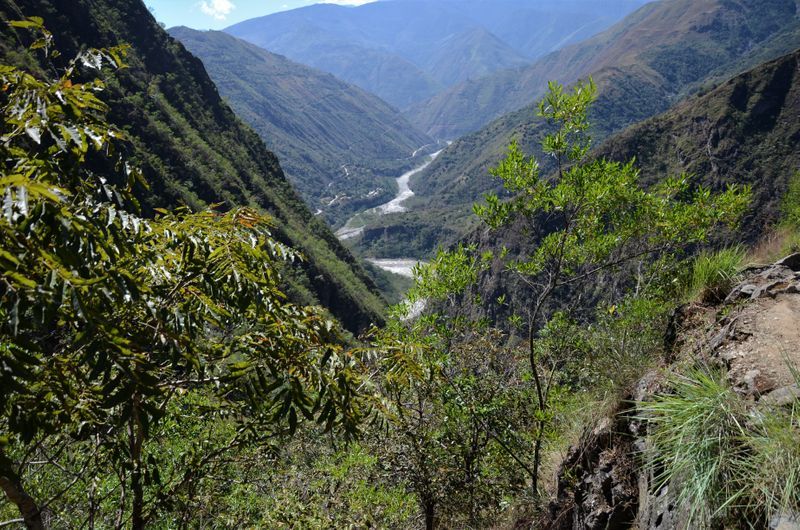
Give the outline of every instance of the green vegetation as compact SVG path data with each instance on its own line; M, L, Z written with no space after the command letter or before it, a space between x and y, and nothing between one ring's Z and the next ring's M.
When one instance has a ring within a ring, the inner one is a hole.
M792 227L796 228L800 228L800 171L796 171L789 180L788 185L788 189L784 197L782 208L782 218L783 222Z
M289 197L253 181L238 163L257 164L258 142L252 158L239 159L232 136L230 160L203 140L203 116L184 113L179 102L151 76L147 98L181 135L174 140L202 159L197 168L226 167L230 177L188 183L149 150L133 118L116 125L112 117L131 102L119 88L140 86L137 47L82 48L72 57L59 57L41 18L29 18L12 26L41 35L29 47L30 67L0 66L0 485L0 524L22 523L29 528L170 528L179 527L422 528L542 527L555 513L548 501L589 502L612 495L623 506L605 526L630 523L640 490L637 473L648 472L670 490L690 526L767 525L774 516L800 511L799 402L789 386L777 400L748 401L735 393L723 374L673 365L676 375L661 381L655 369L673 354L664 329L680 323L671 311L693 289L718 300L743 256L737 246L692 260L692 253L739 224L752 195L749 185L709 185L682 172L666 178L592 152L590 116L598 91L592 79L568 89L554 82L538 108L544 126L541 144L552 174L514 142L492 173L503 188L473 207L483 228L479 239L436 252L429 265L417 268L408 302L393 308L385 324L355 338L342 330L330 312L363 324L365 273L308 212L269 201ZM730 111L758 129L785 111L766 106L776 92L787 96L795 74L780 62L765 67L767 82L730 86ZM144 191L154 172L198 199L194 209ZM316 269L291 266L304 255L286 242L303 240L320 256L338 256ZM206 207L198 190L207 185L235 203ZM792 181L783 208L790 223L798 194ZM657 393L621 415L633 392ZM597 450L567 449L578 439L601 447ZM326 293L326 308L301 302ZM262 214L261 199L284 217ZM157 119L148 125L167 134L171 129ZM227 108L216 106L220 125L226 124ZM377 279L398 290L399 284L372 271ZM651 449L637 453L635 436ZM311 240L297 219L310 221ZM651 467L633 469L639 456ZM270 173L278 190L287 183ZM86 15L83 1L69 5Z
M297 250L303 259L284 269L293 269L284 276L289 285L284 287L300 305L325 305L351 332L359 332L382 320L385 305L372 282L349 251L340 245L322 219L314 217L284 177L277 158L267 150L259 137L236 118L223 101L200 63L158 25L141 1L79 0L70 3L70 9L50 0L0 0L0 20L17 19L29 14L43 14L64 56L44 60L26 51L27 35L6 28L0 35L0 55L6 65L16 58L50 77L65 67L62 57L73 56L87 46L111 47L121 42L130 44L127 67L108 80L104 98L109 107L109 122L118 124L131 139L125 148L132 165L140 167L150 187L135 190L146 217L152 216L156 207L186 205L196 211L221 203L223 209L247 206L269 214L274 220L272 232L275 239Z
M728 294L735 283L737 273L739 272L746 256L745 250L741 246L737 246L716 251L703 251L694 258L691 270L691 275L687 282L686 293L686 298L690 300L697 300L704 302L718 303Z
M0 486L29 528L44 528L45 510L105 526L122 523L140 530L186 499L236 450L261 447L274 438L295 433L300 422L310 420L351 437L369 408L358 391L362 377L352 356L345 352L336 325L319 310L286 303L276 263L295 259L296 253L271 237L269 220L249 208L193 213L158 209L155 219L140 218L132 190L145 182L122 153L127 134L106 121L107 106L99 98L107 83L87 77L104 66L123 69L126 47L82 50L54 81L44 81L12 66L0 66L2 125L0 194L5 198L0 223L0 332L0 362L3 366L0 399ZM58 56L40 17L10 23L41 35L30 47L50 57ZM72 488L92 491L87 509L69 513ZM188 437L182 444L161 447L160 440L176 429ZM31 458L51 463L55 469L43 480ZM90 168L109 161L113 170L102 174Z
M793 140L797 125L796 80L780 79L770 85L771 69L763 64L796 51L799 21L794 0L716 2L709 0L651 2L612 28L588 40L550 54L525 69L498 72L486 78L472 80L409 110L406 114L421 129L455 141L410 185L417 195L410 213L396 216L387 231L397 235L388 242L394 246L414 244L412 233L402 234L404 222L426 223L432 228L445 227L443 237L428 247L445 246L461 237L469 237L472 226L465 226L469 206L487 192L502 193L498 183L488 177L488 171L503 158L508 142L514 138L524 152L538 155L544 174L554 170L550 157L543 156L538 144L550 131L545 121L534 117L537 108L532 102L546 92L546 81L554 78L569 85L592 74L598 82L598 99L589 115L595 140L612 139L599 147L598 155L624 162L634 158L646 178L691 171L705 185L719 190L725 182L749 183L776 182L774 190L759 186L753 202L756 220L745 224L744 239L727 238L723 243L754 242L766 226L777 221L777 199L783 192L786 178L800 163ZM744 87L738 89L754 104L743 113L734 110L731 84L725 82L734 75ZM669 107L701 89L709 98L688 100L670 112ZM779 107L761 115L751 111L761 105ZM783 58L780 67L791 71L793 59ZM781 114L778 120L769 119L773 111ZM734 156L736 147L748 156ZM427 211L437 211L436 217L425 217ZM780 92L788 87L789 98ZM665 111L658 119L646 120Z
M476 214L494 229L521 220L533 231L544 220L550 229L541 235L536 248L529 255L506 260L506 267L533 285L534 294L526 305L523 317L527 331L530 368L537 391L537 406L540 418L531 476L533 491L537 494L542 441L546 428L551 374L558 368L559 355L542 359L539 344L550 332L550 326L564 318L560 313L546 314L548 301L560 289L591 280L605 270L654 259L675 259L683 248L705 240L717 225L735 224L747 205L750 191L733 186L718 196L701 187L690 193L688 177L669 178L653 190L645 190L637 184L639 175L631 163L624 165L604 160L586 161L592 143L587 134L589 106L595 97L596 87L591 81L578 84L570 94L557 84L551 83L549 92L540 104L540 116L555 123L556 131L542 139L542 151L555 159L557 174L552 181L540 178L537 159L524 157L515 142L510 146L507 158L493 171L513 198L503 202L494 194L485 195L486 205L475 205Z
M669 392L657 396L654 400L637 404L642 416L653 428L650 439L653 443L650 465L656 474L657 488L667 485L678 488L679 510L687 515L686 527L710 527L716 524L740 525L741 521L770 521L775 515L796 513L800 506L800 454L797 443L800 427L797 416L799 400L784 408L762 404L752 405L736 394L719 372L701 369L673 376L668 383Z
M413 284L413 280L407 277L384 270L368 261L364 261L364 266L365 270L371 277L378 288L384 295L391 304L397 304L402 301Z

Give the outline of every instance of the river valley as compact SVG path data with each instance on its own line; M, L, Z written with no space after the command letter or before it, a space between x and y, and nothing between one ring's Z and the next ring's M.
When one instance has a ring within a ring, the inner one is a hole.
M363 232L370 218L391 213L399 213L407 211L403 203L413 196L414 192L410 189L409 182L411 177L419 173L428 167L443 150L439 150L426 156L424 162L417 167L405 173L396 179L398 186L398 192L390 201L368 209L353 216L335 233L340 240L351 239L360 236ZM383 259L377 258L367 260L387 271L407 277L413 277L412 271L413 267L420 263L418 259L411 257L397 259Z

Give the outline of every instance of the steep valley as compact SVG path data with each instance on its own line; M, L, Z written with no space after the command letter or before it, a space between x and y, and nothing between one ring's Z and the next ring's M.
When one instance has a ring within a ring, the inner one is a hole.
M800 0L359 0L263 2L236 0L0 0L0 527L30 530L219 528L447 530L800 530L800 58Z
M609 30L586 41L548 55L523 71L500 74L464 85L464 91L440 96L450 105L466 105L447 115L432 107L421 108L420 115L433 119L440 115L448 123L458 123L458 118L477 119L475 126L480 125L483 110L498 104L511 111L478 130L460 137L441 154L432 165L410 182L416 196L409 204L409 212L381 220L375 227L382 235L382 244L388 248L416 247L421 255L430 254L437 246L450 244L470 228L471 207L486 191L500 191L500 183L489 175L489 169L497 164L511 141L516 140L523 150L539 157L545 171L552 167L547 157L542 157L538 145L548 128L538 117L536 105L528 104L546 88L546 81L553 79L570 83L581 77L592 76L600 89L591 117L593 137L597 143L628 126L664 111L687 95L697 91L705 91L747 68L796 50L800 43L797 37L800 20L794 0L772 0L766 4L758 2L696 2L676 0L648 4ZM696 51L689 70L676 72L669 60L682 60L678 50L685 45ZM668 32L659 26L659 21L682 21ZM429 231L441 233L441 237L418 239L414 235ZM448 132L430 130L430 124L415 122L435 135ZM768 7L763 15L755 16L755 11ZM376 244L373 240L365 242L364 248ZM404 227L417 226L413 234Z
M376 97L355 86L344 83L330 75L293 62L222 32L200 32L185 28L172 28L169 32L201 60L223 96L229 101L234 111L258 133L268 147L276 153L287 176L312 210L319 213L332 225L339 225L355 211L382 203L395 193L393 174L399 175L416 163L412 155L419 147L434 141L414 129L398 112Z

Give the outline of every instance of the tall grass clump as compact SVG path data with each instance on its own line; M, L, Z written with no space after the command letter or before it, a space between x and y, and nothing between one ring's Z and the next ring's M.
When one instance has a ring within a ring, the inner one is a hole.
M750 451L750 456L741 466L740 473L743 483L748 484L751 492L750 504L753 509L762 509L769 520L779 514L800 518L800 397L795 397L788 406L767 405L753 415L752 434L746 438ZM800 371L787 358L786 362L789 366L797 388L800 388Z
M747 488L749 492L747 507L750 512L762 512L769 520L779 514L790 515L800 515L800 416L800 408L797 403L789 409L774 407L761 412L752 432L747 435L746 442L749 452L748 458L739 463L738 472L743 488Z
M788 407L762 402L755 404L749 403L733 391L721 373L707 370L694 370L683 376L673 376L669 381L669 392L638 405L641 415L650 425L650 452L647 456L649 468L654 474L656 491L666 485L677 489L676 507L684 518L685 528L706 528L729 524L739 527L763 527L777 516L794 517L800 514L800 401L796 398ZM800 375L794 377L800 384Z
M679 487L677 499L678 510L686 516L686 523L688 528L704 528L725 515L728 508L738 503L743 493L736 487L735 472L744 450L741 441L745 433L742 420L745 416L745 404L731 389L719 373L703 370L692 370L687 375L675 376L669 381L670 393L657 396L654 400L639 404L639 409L652 428L650 439L652 449L648 464L654 474L656 490L667 485Z
M713 252L701 252L692 263L691 275L688 280L685 295L688 300L698 300L704 303L711 303L721 301L733 287L736 277L745 259L746 253L743 247L738 245Z

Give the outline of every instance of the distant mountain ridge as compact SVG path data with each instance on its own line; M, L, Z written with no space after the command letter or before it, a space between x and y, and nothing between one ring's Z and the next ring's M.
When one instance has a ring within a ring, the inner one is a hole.
M709 68L735 59L792 22L796 17L797 8L795 0L660 0L644 6L604 32L582 42L552 53L521 69L497 71L490 76L467 81L407 110L406 115L418 128L436 137L453 138L475 131L497 118L531 104L545 91L549 80L572 83L582 77L606 72L613 77L612 69L622 69L639 79L638 84L653 86L667 95L679 93L683 87L707 75Z
M202 32L183 27L169 29L169 33L202 60L209 74L237 114L258 132L268 147L276 153L287 176L314 211L319 211L330 223L341 221L357 210L388 201L398 191L394 178L418 162L410 157L413 151L434 141L416 130L393 108L375 96L355 86L342 82L331 75L294 62L222 32Z
M598 100L593 107L591 118L595 139L600 140L632 124L664 111L684 92L703 85L707 76L726 79L740 71L739 65L752 54L762 60L769 60L800 47L800 41L796 42L794 48L786 49L792 43L777 38L786 35L792 36L800 26L800 20L794 12L794 0L766 0L758 5L754 0L747 0L747 4L739 0L664 0L646 6L606 34L543 59L535 68L563 82L570 82L564 78L578 73L557 75L559 58L563 59L568 68L578 57L585 63L591 53L602 57L603 67L591 73L599 87ZM445 150L435 162L412 183L412 188L438 205L468 203L479 200L482 193L497 186L487 172L502 156L508 143L513 139L517 139L526 152L537 153L544 126L536 117L536 105L528 105L498 119L476 132L462 137ZM666 43L660 45L652 38L647 42L651 47L642 49L643 59L621 51L628 46L616 44L614 38L627 39L631 35L652 31L652 20L663 20L677 12L688 18L693 8L693 18L682 19L694 42L688 37L686 55L672 43L682 38L678 34L668 33ZM724 54L723 43L717 42L709 31L697 31L721 18L735 17L726 29L748 33L756 12L761 12L761 23L766 26L760 36L760 44L752 43L750 51L729 50ZM694 69L691 73L679 72L668 82L655 68L667 69L658 62L674 56L691 58L694 49L716 49L721 51L715 58L708 57L692 65ZM731 5L748 6L746 11L735 9ZM771 17L767 17L770 5L775 9Z
M360 86L401 109L430 97L454 83L482 76L500 69L521 66L559 46L578 41L605 28L648 0L607 0L601 3L589 0L388 0L355 7L320 4L248 20L229 27L225 31L275 53L285 55L295 61L332 73L341 79Z
M633 124L664 111L687 94L703 89L707 82L725 80L747 68L800 48L800 21L794 0L663 0L648 5L628 17L616 27L583 43L546 56L528 70L542 72L543 77L529 79L543 90L549 75L568 83L566 76L593 75L599 87L599 96L590 116L596 142ZM410 248L422 256L441 245L458 239L454 234L467 228L473 202L481 200L482 194L501 186L488 172L502 157L510 141L517 140L524 152L536 154L547 169L549 159L540 153L539 144L548 127L536 115L536 104L530 104L497 119L475 132L461 137L451 145L424 171L411 180L411 188L416 194L409 212L382 219L376 226L365 228L365 240L352 243L378 254L382 248ZM469 118L481 112L465 103L472 95L452 101ZM595 62L604 64L599 70L580 74L580 69ZM417 234L429 234L432 227L438 227L442 237L419 238ZM684 68L670 69L670 61L683 61ZM632 47L633 37L646 39L642 46ZM701 60L689 61L702 53L708 54ZM669 81L662 72L676 76ZM412 233L404 229L408 226L416 227ZM675 43L685 42L686 51ZM520 86L529 81L519 79Z
M176 207L184 204L199 209L211 203L221 203L221 207L250 206L268 212L275 220L273 232L277 239L294 247L304 256L303 264L286 268L287 292L296 303L325 305L350 331L358 332L381 320L385 305L375 286L355 259L338 241L325 224L311 213L285 178L278 161L254 132L240 121L222 100L200 61L161 28L141 0L0 0L0 21L5 29L0 35L0 58L3 62L35 64L36 59L20 49L16 31L8 29L5 22L33 15L43 17L65 59L81 48L111 46L123 43L130 45L126 68L107 76L108 88L101 96L110 106L109 121L124 129L132 139L129 160L141 167L150 185L150 190L138 190L147 214L154 207Z

